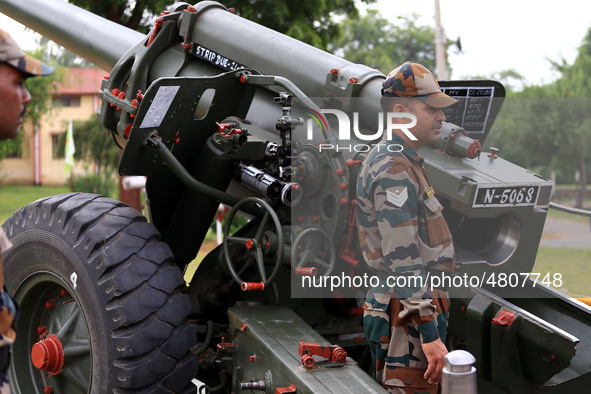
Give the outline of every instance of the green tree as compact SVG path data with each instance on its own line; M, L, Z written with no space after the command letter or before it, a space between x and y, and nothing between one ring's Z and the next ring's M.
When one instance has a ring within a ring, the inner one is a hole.
M133 1L123 0L111 0L107 1L101 0L71 0L72 4L85 9L105 18L135 30L141 31L147 33L153 23L151 16L160 14L169 5L173 3L168 0L137 0Z
M354 17L359 13L355 4L356 0L293 0L288 1L266 0L228 0L221 2L226 6L235 10L236 14L277 31L323 49L339 35L339 27L333 16L342 15ZM153 16L161 13L171 2L167 0L113 0L109 1L97 0L72 0L73 4L86 9L96 14L135 30L147 32L153 24ZM369 4L373 3L377 0L357 0Z
M547 176L556 175L557 181L572 183L578 173L578 195L575 205L581 208L585 189L589 181L589 154L588 149L591 144L591 115L589 111L591 104L591 28L583 40L578 54L573 64L568 64L563 58L558 62L552 62L552 66L561 75L555 82L539 86L525 86L522 91L510 93L492 130L487 145L500 146L504 157L511 161Z
M277 31L319 48L326 49L330 43L339 37L342 25L335 21L335 16L345 16L355 20L358 16L358 11L355 4L355 0L295 0L287 1L265 0L228 0L224 4L235 9L236 14ZM370 5L377 0L359 0Z
M99 124L96 114L84 121L73 121L72 126L74 142L76 149L74 156L75 160L80 161L92 162L96 164L99 173L112 174L118 165L119 149L108 136L104 127ZM65 132L59 134L57 143L58 149L56 154L64 157L66 134ZM64 131L69 125L64 124Z
M331 45L330 50L352 62L359 63L378 69L387 74L390 70L408 60L414 61L422 64L430 70L435 70L435 48L434 44L435 32L433 26L419 25L417 21L419 16L415 14L408 16L399 16L393 22L380 16L376 10L369 10L365 16L358 18L346 18L340 24L344 33ZM452 45L453 41L447 40L446 47Z

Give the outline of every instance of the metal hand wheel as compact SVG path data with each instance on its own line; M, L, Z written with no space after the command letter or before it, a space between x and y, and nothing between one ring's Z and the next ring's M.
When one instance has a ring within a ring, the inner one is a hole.
M263 200L255 197L247 197L238 202L228 213L223 231L223 236L224 240L223 245L224 255L227 266L233 279L241 286L242 290L262 289L273 281L278 273L283 256L283 243L284 239L279 218L271 206ZM249 237L231 236L230 231L231 225L235 215L240 209L240 208L248 204L255 204L264 211L254 237ZM235 243L245 246L247 250L254 254L254 257L261 281L260 283L252 283L243 281L240 277L239 273L234 269L230 253L230 243ZM265 268L264 255L265 251L269 252L273 250L277 251L273 269L269 278ZM268 224L270 229L266 231ZM271 244L276 242L276 246Z

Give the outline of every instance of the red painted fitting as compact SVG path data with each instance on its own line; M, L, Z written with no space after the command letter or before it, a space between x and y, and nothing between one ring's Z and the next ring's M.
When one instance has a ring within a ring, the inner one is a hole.
M315 359L311 356L307 354L305 354L301 357L301 361L303 365L303 366L310 369L314 367L315 363Z
M251 362L255 362L256 360L256 355L252 355L250 356L249 357L249 361Z
M124 134L126 138L128 138L130 134L132 128L132 124L127 124L124 130Z
M248 239L246 242L246 248L250 250L254 245L254 243L252 239Z
M348 199L346 198L342 198L341 201L341 205L344 206L348 205Z
M276 394L295 393L297 393L297 389L294 384L292 384L288 387L277 387L275 393Z
M186 10L189 12L195 12L195 8L192 6L188 6Z
M338 168L337 171L336 170L338 176L343 176L345 173L344 169L340 168Z
M347 190L348 186L346 183L342 182L340 185L340 190L343 191Z
M44 387L44 393L47 394L53 394L54 392L54 390L52 386L48 386Z
M349 80L349 83L353 84L357 84L359 81L358 77L354 76L355 77L351 77Z
M244 84L245 83L247 82L247 77L245 75L241 75L239 81L240 79L240 82Z
M512 325L516 318L516 316L513 312L505 310L501 310L497 315L497 316L492 319L492 323L500 326L504 326L509 327Z
M354 165L361 164L362 162L362 160L358 160L348 159L346 161L346 166L348 167L352 167Z
M346 361L346 352L343 348L339 347L338 347L334 349L332 353L332 359L337 362L339 362L341 363Z
M247 327L247 323L245 321L245 324L244 322L240 328L241 333L242 332L246 332L245 331Z
M257 283L249 282L243 282L241 285L241 290L244 291L254 291L258 290L260 291L264 290L264 283L262 282Z
M160 16L159 18L157 18L155 22L154 27L148 41L146 45L146 47L149 47L155 38L156 35L160 27L163 22L163 20Z
M340 70L338 68L334 67L330 70L330 74L334 75L338 75L340 74Z
M317 268L315 267L297 267L296 270L296 274L302 276L316 276L317 274Z
M50 300L45 303L45 307L48 309L52 309L55 308L56 304L55 300Z
M63 347L58 337L52 334L48 336L48 338L40 341L33 345L31 352L31 357L33 364L37 369L45 371L51 375L55 375L62 371L64 360Z
M317 216L313 216L312 218L312 222L315 223L317 223L319 219L318 218Z
M467 150L467 156L469 159L473 159L481 155L481 145L479 141L478 140L474 140Z

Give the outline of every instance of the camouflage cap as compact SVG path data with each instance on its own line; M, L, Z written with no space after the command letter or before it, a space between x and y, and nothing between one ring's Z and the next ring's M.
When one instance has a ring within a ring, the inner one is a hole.
M38 60L27 55L23 52L14 39L12 39L8 33L1 29L0 30L0 62L5 62L25 73L27 77L36 76L44 76L49 75L54 72L54 68L47 65Z
M415 97L431 107L440 108L449 106L457 102L457 100L443 93L434 75L425 67L417 63L405 62L405 63L391 71L386 78L382 85L382 95L388 97Z

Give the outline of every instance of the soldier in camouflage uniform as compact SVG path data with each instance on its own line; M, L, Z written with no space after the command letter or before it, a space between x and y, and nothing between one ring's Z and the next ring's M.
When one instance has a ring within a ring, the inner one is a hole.
M451 235L441 211L442 207L434 195L433 188L429 186L423 167L423 158L416 153L420 147L437 140L441 124L446 119L441 108L454 104L456 100L442 93L434 76L424 67L419 64L407 62L392 71L383 83L382 96L383 113L394 112L408 113L416 116L416 124L408 129L418 140L413 140L401 130L395 130L390 141L386 136L369 152L362 165L357 184L357 222L362 253L367 263L376 270L381 284L369 290L364 307L364 327L375 365L376 379L390 392L403 394L436 393L447 351L444 344L446 335L449 301L446 291L429 287L427 280L429 275L453 272L455 258ZM387 277L399 284L388 288Z
M0 28L0 141L17 137L19 128L22 124L26 106L31 100L31 96L24 84L26 78L39 75L47 75L52 73L54 69L37 60L25 55L15 41L4 31ZM7 294L4 284L2 268L2 256L0 253L0 394L7 394L11 392L8 382L8 371L10 356L10 348L16 337L15 326L17 308L11 297ZM0 227L0 252L5 253L12 245L6 236L4 230Z

